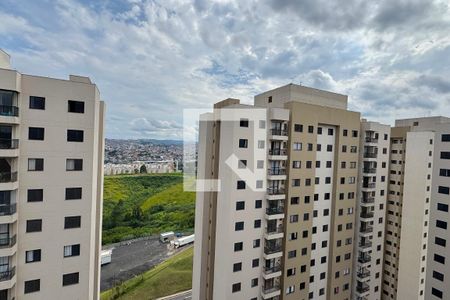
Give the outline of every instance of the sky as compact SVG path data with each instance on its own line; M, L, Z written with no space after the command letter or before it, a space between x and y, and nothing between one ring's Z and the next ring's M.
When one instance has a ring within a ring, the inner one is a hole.
M211 109L214 103L229 97L241 99L242 103L253 103L253 96L290 82L349 95L349 109L363 112L362 117L392 125L395 119L436 115L450 116L450 2L446 0L345 0L244 0L94 0L0 0L0 47L11 55L13 67L22 73L67 79L69 74L89 76L99 87L102 99L107 103L106 138L130 138L182 139L183 109Z

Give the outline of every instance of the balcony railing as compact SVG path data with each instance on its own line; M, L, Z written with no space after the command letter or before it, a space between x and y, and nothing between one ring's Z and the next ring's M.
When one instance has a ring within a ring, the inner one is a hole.
M8 238L0 238L0 248L6 248L14 246L16 243L16 235L13 236Z
M374 188L376 187L376 183L372 182L368 183L370 182L364 182L363 185L364 188Z
M369 143L376 143L378 142L378 138L373 137L369 136L365 138L365 141Z
M264 253L267 254L271 254L279 252L283 251L282 250L282 248L281 244L277 244L275 245L265 245L264 249Z
M361 212L360 217L363 218L373 218L374 214L373 212Z
M276 291L280 290L280 286L279 284L275 284L273 285L267 286L263 286L262 288L262 292L265 294L269 294Z
M363 173L367 173L372 174L376 173L376 168L370 167L364 167L363 169Z
M364 248L362 249L368 248L372 246L372 242L370 241L367 241L363 242L361 244L361 242L357 245L361 248Z
M364 196L364 194L361 200L361 202L367 204L374 203L375 198L372 196Z
M16 203L11 203L13 204L0 205L0 216L11 215L15 213L16 213L16 209L17 205Z
M1 272L0 273L0 281L4 281L9 280L13 277L14 277L15 273L15 267L12 267L5 271Z
M370 287L369 285L362 283L363 284L358 284L356 288L357 292L361 293L365 293L365 292L369 291Z
M287 130L279 129L271 129L271 133L272 135L281 136L287 136L288 134Z
M272 207L266 208L266 214L268 215L272 215L283 214L284 212L284 207L282 206L278 206L280 207Z
M271 168L269 169L268 170L268 175L285 175L286 173L286 169L284 168Z
M375 152L364 152L364 158L377 158L377 153Z
M287 151L286 153L286 149L270 149L269 151L269 155L286 155Z
M18 149L19 144L19 140L17 139L0 139L0 149Z
M0 172L0 183L16 182L17 180L17 172Z
M369 226L364 226L366 227L361 227L360 230L361 233L369 233L373 232L373 227Z
M266 227L266 233L271 234L275 234L284 232L284 230L282 226L275 227L275 226L273 227Z
M0 115L3 116L7 116L18 117L19 115L19 108L15 106L4 105L0 105Z
M361 270L357 272L357 276L362 279L367 278L369 275L370 277L370 271L368 270Z
M280 195L285 194L285 192L284 188L268 188L267 191L268 194L271 195Z
M281 271L281 265L279 264L276 265L271 267L265 267L264 269L264 273L266 274L270 274L275 273Z
M358 262L363 263L367 263L371 261L371 256L369 255L360 255L358 258Z

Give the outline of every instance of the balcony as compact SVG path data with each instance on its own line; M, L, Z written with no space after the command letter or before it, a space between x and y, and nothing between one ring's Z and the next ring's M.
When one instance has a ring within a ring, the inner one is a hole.
M287 153L286 149L270 149L269 151L269 155L276 156L283 156L287 155Z
M266 244L264 248L264 253L267 255L273 254L275 253L282 252L282 245L280 244Z
M275 128L277 129L271 129L270 133L271 133L272 136L287 136L288 134L287 130L279 129Z
M375 198L372 196L370 196L363 194L363 196L361 200L361 203L366 204L370 204L374 203Z
M286 175L286 169L284 168L272 168L268 169L268 175Z
M361 218L372 218L374 217L374 213L372 212L362 211L360 215Z
M376 187L376 183L374 182L363 182L363 188L368 188L372 189Z
M370 276L370 271L368 270L361 270L357 272L357 277L363 279L364 279Z
M284 234L284 230L282 225L277 227L273 226L270 226L266 227L265 234L264 236L266 240L274 240L283 238Z
M5 105L0 105L0 116L14 117L18 117L19 115L19 108L15 106Z
M363 157L366 158L377 158L377 152L364 152Z
M5 183L16 182L17 180L17 172L0 172L0 183Z
M356 291L361 294L368 292L370 290L370 286L368 284L362 283L361 284L357 284Z
M365 141L365 142L370 143L376 143L378 142L378 138L371 136L366 136Z
M276 264L275 266L269 267L265 267L264 269L264 273L266 274L270 274L274 273L281 272L281 264Z
M361 242L358 244L359 248L365 249L366 248L372 247L372 242L370 241L364 241L362 242Z
M363 254L365 255L359 255L358 260L359 263L367 263L371 261L371 256L367 254Z
M275 215L284 214L284 208L283 206L279 206L277 207L272 207L266 208L266 214L269 215Z
M8 270L1 272L0 273L0 281L4 281L11 280L15 275L15 267L11 267L13 268L8 268Z
M366 234L368 233L372 233L373 231L373 227L371 226L362 226L364 227L360 227L360 233Z
M16 203L11 203L13 204L0 205L0 216L6 216L11 215L16 213L16 209L17 205Z
M19 140L17 139L0 139L0 149L18 149L19 144Z
M283 188L268 188L267 191L268 194L271 195L284 195L285 193L285 189Z
M13 236L8 238L0 238L0 249L2 248L6 248L14 246L16 243L16 235Z
M277 296L280 295L281 292L279 283L275 284L266 286L262 286L262 295L263 299L272 299Z
M363 173L373 174L376 173L376 168L370 167L364 167L363 169Z

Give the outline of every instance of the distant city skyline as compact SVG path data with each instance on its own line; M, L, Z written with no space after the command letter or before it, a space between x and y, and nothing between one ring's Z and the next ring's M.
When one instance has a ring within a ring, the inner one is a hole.
M418 0L369 2L353 0L343 7L338 1L295 1L291 0L237 1L186 1L106 0L92 2L84 0L20 1L4 0L0 9L0 29L1 45L12 57L13 67L23 73L66 79L69 72L89 76L99 87L108 106L106 129L106 138L134 138L182 139L182 108L211 108L212 104L228 97L240 98L243 103L252 103L253 95L290 82L349 95L349 110L367 112L362 116L391 125L398 118L450 114L450 71L447 66L450 55L450 39L448 35L450 9L446 0L422 1Z

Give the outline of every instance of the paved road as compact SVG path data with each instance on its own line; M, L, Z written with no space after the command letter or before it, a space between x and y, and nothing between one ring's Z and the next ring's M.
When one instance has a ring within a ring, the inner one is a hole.
M161 244L156 236L150 239L132 242L128 245L116 246L112 253L112 260L110 264L102 266L101 273L101 285L100 287L102 291L113 287L114 283L119 283L125 280L129 279L146 271L165 260L170 256L177 252L172 249L169 249L167 244Z
M187 291L179 293L169 296L164 297L162 298L157 299L159 300L192 300L192 291L190 290L188 291Z

